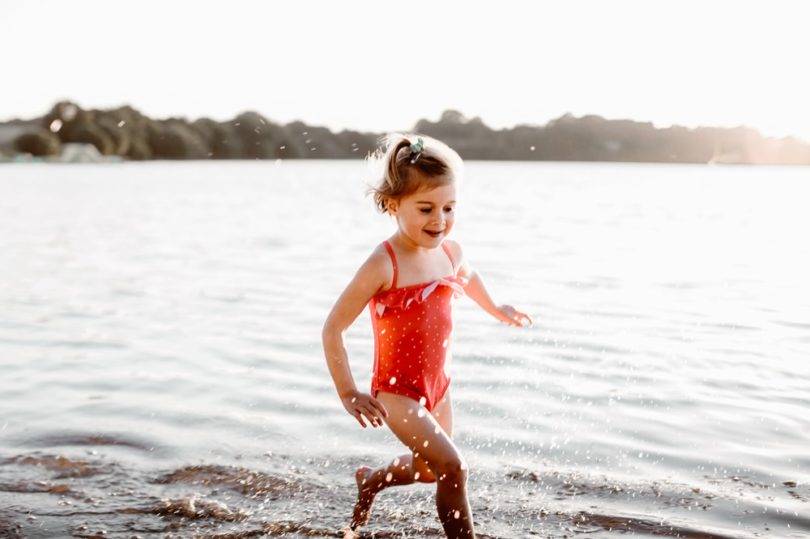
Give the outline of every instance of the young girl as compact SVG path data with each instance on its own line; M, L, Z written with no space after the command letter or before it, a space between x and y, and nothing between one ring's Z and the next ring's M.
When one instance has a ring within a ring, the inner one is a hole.
M437 484L436 499L439 518L448 538L474 538L473 520L466 492L467 466L452 439L453 414L447 370L450 359L453 298L465 293L496 319L516 327L533 323L529 316L507 305L497 306L489 296L480 276L467 264L459 244L446 238L453 228L461 161L457 154L441 142L430 138L398 135L386 138L386 151L371 157L384 165L384 172L373 192L379 210L396 218L397 231L375 248L337 300L323 327L323 344L328 366L344 408L362 425L382 426L383 421L410 451L375 469L363 466L355 474L359 492L348 536L368 521L373 500L383 488L420 482ZM341 336L368 304L376 343L370 394L356 389Z

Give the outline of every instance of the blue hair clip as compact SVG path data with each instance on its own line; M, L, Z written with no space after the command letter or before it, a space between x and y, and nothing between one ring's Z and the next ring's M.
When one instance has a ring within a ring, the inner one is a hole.
M410 163L412 164L416 162L419 158L424 148L424 143L422 137L417 137L417 142L411 144L409 148L411 152L411 156Z

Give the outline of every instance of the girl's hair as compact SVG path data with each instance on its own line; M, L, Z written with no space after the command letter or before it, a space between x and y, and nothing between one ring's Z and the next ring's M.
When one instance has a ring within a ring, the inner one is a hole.
M368 157L368 162L371 168L375 185L368 190L373 194L376 206L383 213L387 212L389 200L402 198L423 189L429 189L459 181L462 173L462 161L456 152L440 141L423 135L397 133L388 135L381 139L382 147ZM414 152L410 147L419 138L423 140L422 152Z

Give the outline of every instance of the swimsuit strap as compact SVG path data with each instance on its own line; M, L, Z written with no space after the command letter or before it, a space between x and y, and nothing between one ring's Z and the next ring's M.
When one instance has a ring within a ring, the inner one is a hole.
M455 275L457 270L456 269L455 262L449 248L445 242L441 243L443 249L448 257L451 263L452 269L453 267L453 274Z
M383 243L391 259L393 267L393 278L392 283L390 289L396 288L398 273L398 267L397 260L392 247L388 241L385 239Z

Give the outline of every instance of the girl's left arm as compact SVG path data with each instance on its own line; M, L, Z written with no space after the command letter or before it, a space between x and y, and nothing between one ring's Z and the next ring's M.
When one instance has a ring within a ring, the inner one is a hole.
M459 268L458 275L468 279L468 283L465 287L465 294L472 299L484 310L497 319L512 326L521 327L534 324L532 318L527 314L519 311L510 305L497 305L490 296L479 273L472 268L464 257L460 246L456 241L448 242L454 252L456 259L461 261Z

